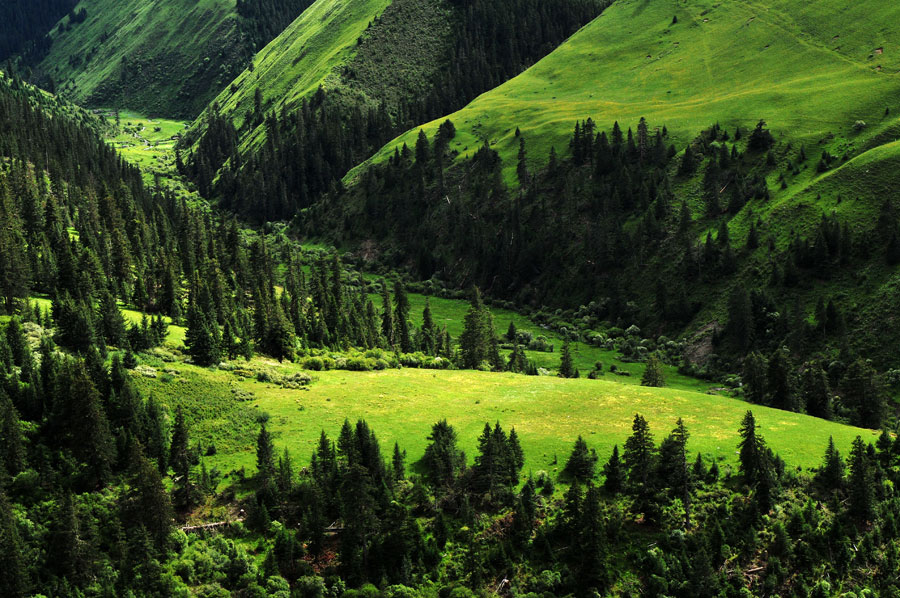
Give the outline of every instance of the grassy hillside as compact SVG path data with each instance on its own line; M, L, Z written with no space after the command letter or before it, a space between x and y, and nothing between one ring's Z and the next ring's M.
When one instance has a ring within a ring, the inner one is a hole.
M708 211L705 166L684 177L678 173L678 157L668 163L673 207L685 201L695 222L688 228L696 246L726 223L739 261L736 278L719 277L697 284L691 280L688 294L703 307L693 320L693 328L727 321L726 298L735 282L749 289L768 287L777 263L783 269L788 247L800 237L815 242L823 215L833 215L857 236L855 261L850 267L822 269L790 289L772 291L783 313L798 306L800 319L811 315L816 302L834 298L848 316L852 345L884 363L896 363L890 349L900 336L893 313L900 271L884 259L885 239L872 232L886 198L891 198L898 158L900 53L890 42L900 26L900 7L892 4L774 0L719 3L706 0L644 2L620 0L533 67L448 116L457 129L449 148L461 164L487 142L500 155L504 182L517 188L518 131L525 137L530 173L541 173L554 146L562 160L572 156L569 146L575 122L589 117L606 132L616 120L622 128L636 130L640 117L669 132L665 142L679 153L704 130L717 123L730 135L717 138L714 148L746 152L748 130L764 118L776 141L771 157L751 152L738 160L767 180L768 192L735 210ZM687 282L679 265L685 244L674 237L678 221L672 211L662 228L669 241L649 264L643 259L627 278L637 280L631 296L643 306L646 319L657 319L653 294L661 278L670 285ZM401 145L415 146L418 127L386 145L370 162L355 168L343 180L351 186L371 163L383 163ZM539 179L540 191L562 202L565 191L592 179L590 172L571 173L565 186L560 180ZM555 218L567 207L565 229L577 235L573 213L587 208L586 198L556 205ZM623 231L640 234L644 214L637 210L620 224ZM585 263L585 243L572 247L568 263L575 269ZM751 223L756 223L762 242L751 250L745 250ZM363 208L355 207L340 216L353 228ZM443 117L421 127L432 140ZM824 151L835 157L826 168L816 167ZM725 203L732 188L723 180L719 193ZM733 135L738 126L745 132L739 143ZM563 305L566 292L550 297ZM415 252L419 246L412 242L403 248ZM334 236L344 243L352 234Z
M505 158L507 181L513 181L517 143L513 134L517 125L531 142L530 154L536 163L544 163L552 145L563 150L576 120L590 117L605 127L617 120L624 127L634 127L642 116L657 124L665 124L674 140L683 145L704 128L716 122L729 127L751 125L763 117L779 138L814 146L859 150L897 125L893 117L885 117L885 108L898 109L900 54L889 42L900 21L900 6L878 2L843 3L836 0L813 3L785 0L742 1L719 3L706 0L645 2L641 0L620 0L531 69L473 101L469 106L449 116L459 132L452 147L469 156L486 140ZM383 159L402 143L414 144L417 128L388 145L375 159ZM869 124L859 135L852 130L857 119ZM422 127L431 135L441 119Z
M296 104L298 100L310 94L323 84L337 66L347 63L354 54L357 40L372 20L390 4L390 0L356 0L351 2L335 3L328 0L317 0L283 32L257 54L252 61L252 66L242 71L226 89L226 81L219 88L224 90L215 99L221 110L232 118L236 127L240 129L248 113L254 110L257 89L261 94L265 109L278 109ZM245 142L254 139L263 128L258 127L244 138Z
M49 52L35 70L45 78L49 77L64 96L80 104L92 106L120 106L141 110L152 115L189 117L196 115L215 93L236 75L244 65L249 52L241 33L234 0L201 0L188 5L170 0L149 3L138 0L81 0L76 10L86 10L87 17L83 23L69 24L66 16L50 34L53 42Z
M314 383L306 390L292 390L225 372L149 360L150 366L159 368L160 376L137 378L140 388L171 406L182 404L194 421L192 432L205 446L214 441L218 452L212 463L224 470L244 466L252 471L255 461L255 434L262 414L268 414L269 429L274 432L279 453L285 446L305 464L322 429L335 438L344 419L365 418L377 433L386 455L395 441L408 451L411 464L422 456L431 424L445 417L458 429L461 444L471 459L475 453L476 440L485 422L500 421L504 427L517 427L528 460L524 469L557 473L580 433L604 460L615 443L621 445L630 433L634 413L644 414L658 440L670 431L678 417L683 417L691 433L691 449L733 465L736 461L736 440L741 417L751 407L770 446L791 466L810 467L819 465L830 435L843 453L858 434L873 442L876 433L802 415L748 404L739 400L676 389L652 389L606 380L577 380L465 371L439 371L408 369L364 373L340 371L314 372ZM244 368L287 374L300 370L297 366L256 359Z

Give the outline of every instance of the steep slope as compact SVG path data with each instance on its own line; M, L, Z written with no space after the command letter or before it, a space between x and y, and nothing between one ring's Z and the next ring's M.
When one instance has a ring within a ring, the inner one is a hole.
M320 195L353 166L366 158L402 129L460 107L484 91L517 74L550 51L598 13L606 3L602 0L562 0L548 4L534 0L424 0L359 0L337 5L320 0L256 57L252 65L221 94L187 136L185 146L194 152L189 161L190 171L201 189L222 199L224 205L254 220L286 219ZM269 198L257 199L260 184L265 184ZM303 164L295 157L304 156L315 164ZM218 175L221 183L212 185Z
M533 305L575 308L624 327L634 322L671 334L703 329L723 342L698 353L772 349L787 342L801 357L828 348L832 358L856 348L886 365L897 363L891 344L900 340L900 325L892 315L900 254L896 202L891 202L900 133L897 120L900 56L888 42L900 26L900 6L871 2L736 1L730 3L621 0L529 70L443 118L407 132L343 179L351 192L335 195L298 218L302 231L341 243L361 242L369 254L460 285L479 283L495 294ZM549 168L551 148L558 158Z
M896 33L900 6L875 2L844 3L835 1L807 3L789 0L743 1L719 3L706 0L645 2L638 0L620 0L550 55L523 74L478 98L465 108L449 116L459 132L452 146L469 156L485 139L502 154L510 181L518 143L513 134L517 125L532 139L531 154L537 162L546 160L551 144L562 150L576 120L592 117L598 123L620 122L623 127L634 127L642 116L667 127L671 136L683 145L703 128L717 122L731 128L764 118L779 136L796 142L817 143L830 134L829 146L844 142L857 147L886 126L885 107L895 107L900 78L900 52L888 42ZM377 159L382 159L403 143L414 144L418 127L386 146ZM859 119L870 124L864 135L854 134L851 127ZM422 127L430 136L444 118Z
M73 21L72 15L65 17L48 34L49 51L35 67L35 80L58 91L78 103L90 106L115 106L133 109L154 115L187 118L196 116L215 94L243 69L257 47L265 44L308 5L308 0L271 0L250 5L229 0L202 0L187 4L171 0L148 3L140 0L81 0L73 14L80 15Z
M298 100L311 94L321 85L337 66L344 64L354 55L357 40L371 22L390 4L390 0L359 0L337 4L324 0L319 0L294 21L291 25L253 58L252 65L239 74L214 100L222 112L233 119L236 127L242 129L248 114L254 111L258 90L264 109L278 109L296 104ZM261 132L261 127L254 127L248 134L249 140ZM198 120L197 126L202 126L202 120Z
M38 0L32 2L12 1L3 3L0 7L0 22L4 23L4 27L0 31L0 60L4 61L10 57L21 52L38 53L44 50L44 44L42 40L48 31L77 4L77 0Z

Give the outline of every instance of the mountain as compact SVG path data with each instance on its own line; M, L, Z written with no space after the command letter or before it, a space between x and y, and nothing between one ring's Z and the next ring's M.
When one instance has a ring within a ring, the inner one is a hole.
M133 109L154 115L189 118L196 116L215 94L243 69L257 48L265 44L308 5L308 0L269 0L253 3L230 0L201 0L185 6L183 2L163 0L150 3L139 0L82 0L72 12L46 31L45 51L35 58L33 79L46 87L57 90L67 98L84 105Z
M898 211L889 191L898 156L898 58L886 43L899 21L900 7L875 3L803 3L792 0L722 3L621 0L525 73L486 93L461 110L408 131L344 178L345 187L298 217L303 233L366 246L366 253L458 285L478 284L492 293L538 309L543 305L582 309L626 326L633 321L666 332L741 330L730 307L748 305L753 341L735 340L741 347L770 348L786 341L784 332L808 324L811 330L789 341L802 356L813 348L853 346L889 364L893 358L884 337L900 341L900 326L890 314L897 308ZM842 22L867 23L866 27L838 28ZM687 145L690 167L681 167ZM559 158L548 167L552 147Z
M45 50L45 35L57 22L74 8L79 0L40 0L29 2L14 0L0 5L0 22L5 23L0 33L0 61L4 61L18 53L39 54ZM78 19L72 12L70 18Z
M462 106L473 98L527 68L601 11L606 2L595 0L564 0L548 3L531 0L433 0L355 1L337 5L319 0L256 57L250 66L213 102L186 137L184 149L189 150L189 174L205 192L223 200L223 206L255 221L286 218L318 197L349 170L405 128ZM267 198L255 192L264 184Z

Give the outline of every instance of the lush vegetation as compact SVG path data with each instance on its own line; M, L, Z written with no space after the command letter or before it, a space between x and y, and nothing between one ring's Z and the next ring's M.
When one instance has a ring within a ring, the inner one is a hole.
M14 55L21 53L31 56L39 55L46 50L46 35L61 18L69 13L69 21L78 20L73 10L78 0L40 0L28 3L17 1L4 3L0 10L0 19L5 25L0 34L0 60L4 61Z
M13 30L0 33L0 57L12 56L0 81L0 596L132 596L331 598L773 597L848 598L900 596L898 516L900 389L900 205L896 201L898 63L891 43L900 10L890 3L780 0L717 3L712 0L350 0L250 0L42 2L0 8ZM104 108L86 113L63 97Z
M549 3L526 0L443 2L415 2L396 0L361 33L351 54L327 54L334 44L359 28L362 4L349 14L314 20L316 5L259 55L259 61L209 108L200 121L203 133L187 160L186 174L195 179L203 196L222 200L222 206L256 222L283 219L312 203L357 164L406 127L456 109L481 93L522 71L599 13L602 4L593 0L571 0ZM308 70L303 58L308 54L315 62L315 69ZM186 138L186 148L194 143L197 130ZM299 58L289 53L305 42ZM265 85L272 76L278 79L278 85Z
M309 5L308 1L235 2L231 0L202 0L189 6L173 1L148 3L137 0L83 0L75 10L75 2L42 2L31 3L25 13L20 2L7 3L4 35L15 36L1 43L0 57L19 54L18 69L33 81L70 99L91 107L115 106L172 118L193 118L244 68L254 53L277 35Z

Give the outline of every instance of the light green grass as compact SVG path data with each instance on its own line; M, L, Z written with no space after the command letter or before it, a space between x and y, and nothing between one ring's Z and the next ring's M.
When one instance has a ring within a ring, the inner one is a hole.
M592 346L580 342L571 344L575 365L585 377L594 367L595 363L602 362L606 378L615 378L622 384L638 385L644 370L644 363L625 362L617 352ZM518 330L531 332L535 336L544 335L554 344L554 352L526 351L526 356L538 366L556 372L560 363L560 350L564 339L560 334L542 328L526 317L513 311L491 306L490 310L493 315L496 332L501 336L505 334L511 321L515 323ZM433 318L438 327L446 326L456 344L464 328L464 318L470 305L467 301L434 297L430 299ZM679 374L676 367L664 366L667 384L681 389L705 392L713 388L714 384ZM427 299L424 295L408 293L413 323L419 327L422 322L422 313ZM610 365L616 365L617 369L628 372L630 376L618 376L609 372ZM371 298L379 314L382 306L380 295L372 295ZM502 351L503 357L508 357L509 351Z
M172 190L180 197L186 197L195 201L199 199L193 188L188 185L177 171L175 149L178 139L185 133L188 123L185 121L160 118L150 118L132 111L122 110L119 114L120 126L115 128L115 109L105 109L100 112L112 124L105 139L117 149L124 158L141 169L145 184L152 187L157 183Z
M315 91L321 85L328 86L327 80L337 66L347 63L355 53L356 41L365 30L371 20L377 16L390 4L389 0L355 0L351 2L335 2L331 0L318 0L303 12L290 26L257 54L253 60L253 70L245 69L215 100L224 112L231 116L236 127L241 127L247 114L253 110L256 89L261 89L265 110L280 112L282 106L292 106ZM262 126L243 138L244 143L256 143L264 130ZM194 126L203 126L201 117Z
M339 371L319 372L310 390L288 390L225 373L178 364L184 381L161 382L157 379L138 379L143 390L156 394L172 407L182 401L201 416L192 433L199 439L216 439L219 454L210 462L224 470L241 467L255 468L254 424L257 413L267 413L279 452L286 446L299 461L306 464L322 429L335 439L344 419L366 419L378 436L387 455L396 441L407 451L410 464L422 457L430 427L438 419L447 418L459 432L460 442L470 460L474 457L476 440L485 422L499 421L506 429L517 428L527 457L525 471L558 471L580 433L604 460L615 444L621 445L628 436L635 412L647 418L658 441L670 431L678 417L683 417L691 433L690 449L735 464L740 420L749 407L755 413L763 436L791 467L818 466L830 435L844 454L857 434L872 442L876 433L798 414L750 405L739 400L674 389L652 389L604 380L576 380L468 371L394 370L364 373ZM296 371L297 366L254 360L252 366L267 363L266 367L282 372ZM253 402L237 402L232 389L253 393ZM233 422L240 422L240 429L232 429Z
M470 156L486 139L502 154L508 181L513 181L518 143L513 131L521 127L534 165L545 164L551 145L564 152L576 120L591 117L604 129L615 121L632 129L643 115L653 127L666 125L674 141L682 146L702 129L718 122L729 127L754 125L757 119L766 119L778 138L814 147L822 140L830 147L862 147L866 140L893 123L884 118L885 107L898 108L900 48L890 42L900 30L900 7L897 3L779 0L713 2L709 0L619 0L555 51L522 74L482 96L450 117L459 133L451 148ZM417 128L387 145L374 160L383 160L400 143L414 144ZM851 131L855 120L864 120L869 126L860 136ZM423 126L431 136L443 118ZM347 176L352 181L359 169Z
M81 0L76 8L87 10L87 20L61 33L55 27L51 34L53 43L49 53L39 66L40 70L53 78L63 95L82 105L108 104L112 99L123 106L151 110L156 114L196 114L231 78L227 71L241 52L235 0L192 0L188 3L171 0ZM139 85L119 91L123 60L143 63L137 78ZM202 80L205 88L195 85Z

